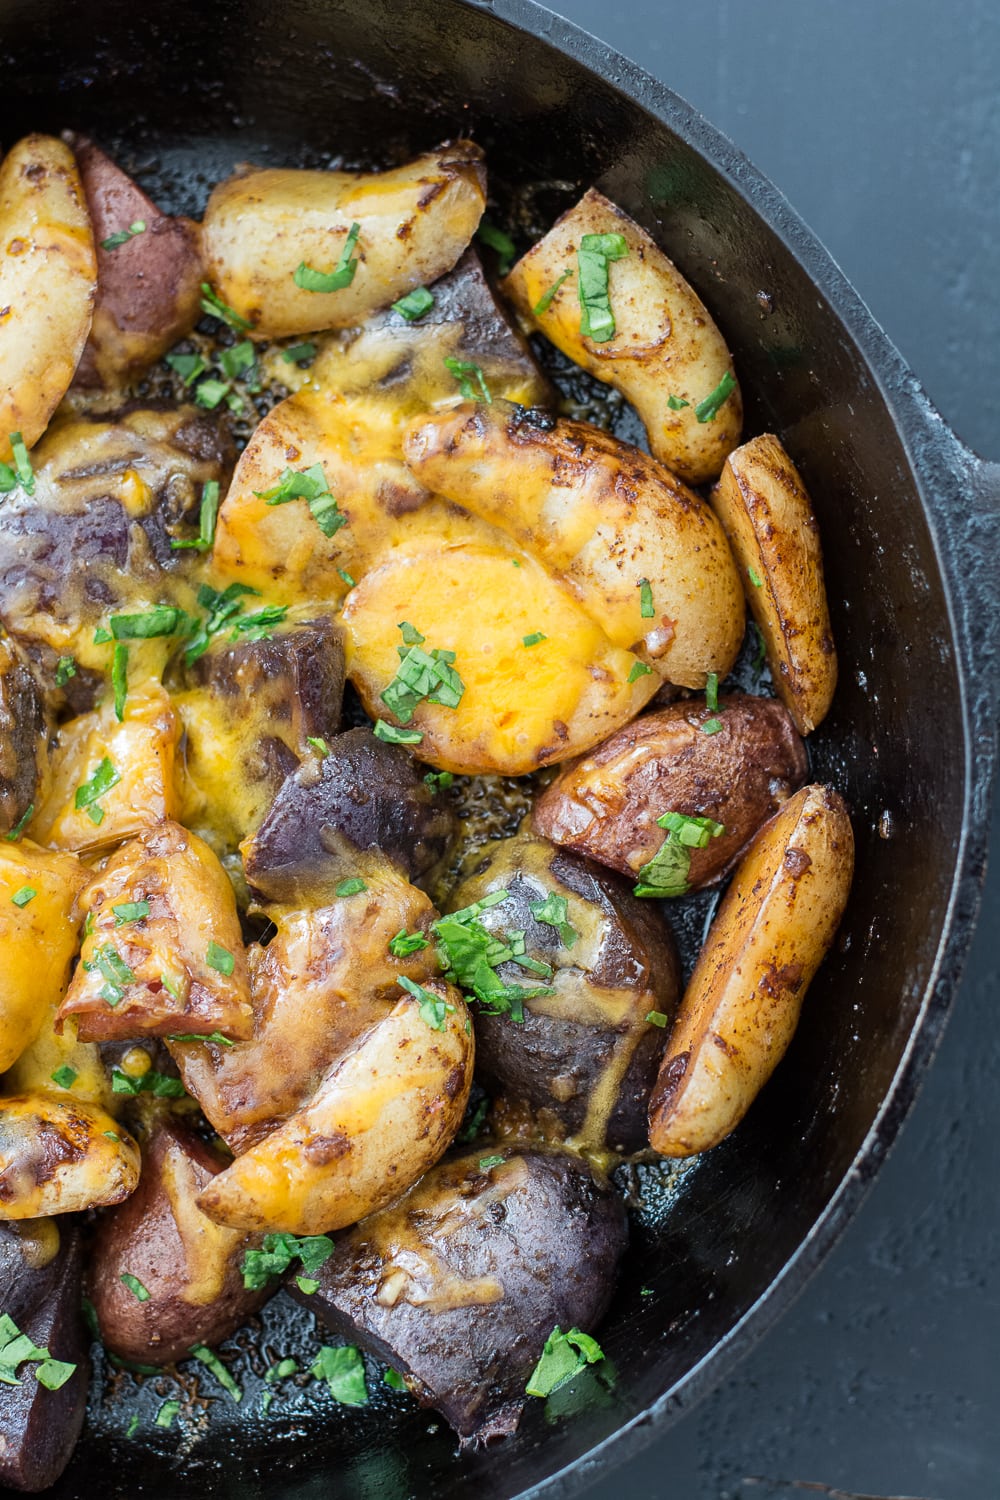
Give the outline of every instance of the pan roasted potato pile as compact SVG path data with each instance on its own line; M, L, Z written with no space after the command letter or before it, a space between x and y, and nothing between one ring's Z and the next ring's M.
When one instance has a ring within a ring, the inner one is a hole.
M322 1345L312 1372L349 1405L368 1399L358 1345L390 1366L389 1382L442 1411L465 1444L513 1432L528 1397L543 1398L604 1356L594 1337L627 1245L627 1211L608 1174L625 1158L693 1156L716 1147L736 1128L790 1043L808 985L837 933L853 871L851 819L836 789L811 783L806 741L832 702L837 671L816 521L803 476L775 433L743 437L741 393L725 338L684 276L642 226L593 188L522 256L494 225L484 239L508 264L489 276L473 243L487 200L486 163L475 143L455 141L382 173L242 167L212 191L201 222L168 216L90 139L28 136L0 164L0 1126L0 1481L44 1488L68 1460L85 1403L87 1350L77 1311L82 1286L112 1357L152 1370L194 1356L228 1379L214 1350L284 1284L347 1344ZM649 452L570 416L535 355L544 340L635 406ZM673 940L669 902L729 881L686 986ZM745 641L748 609L777 697L725 685Z

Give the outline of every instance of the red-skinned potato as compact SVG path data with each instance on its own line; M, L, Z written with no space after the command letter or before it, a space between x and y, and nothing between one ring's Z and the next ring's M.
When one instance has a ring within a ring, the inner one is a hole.
M853 874L854 846L850 820L843 799L828 787L804 786L760 832L738 868L716 916L686 990L650 1103L650 1144L664 1156L687 1157L715 1147L735 1128L781 1059L794 1033L806 989L832 942L845 908Z
M80 899L88 921L80 961L61 1008L58 1023L75 1018L79 1040L94 1041L169 1036L177 1033L220 1034L231 1039L246 1039L253 1027L248 971L233 888L215 853L201 840L177 823L165 822L121 846L96 873Z
M750 838L807 776L806 752L785 709L774 700L734 694L720 700L711 711L702 698L679 702L641 717L564 771L543 791L533 810L534 830L556 843L634 877L657 854L667 836L656 820L666 812L709 818L724 827L724 833L690 850L689 890L718 882L732 867Z
M229 1336L265 1301L271 1290L246 1291L240 1269L244 1251L254 1243L240 1231L221 1227L200 1212L196 1196L231 1159L196 1135L188 1125L166 1115L153 1121L142 1149L142 1173L138 1189L125 1203L100 1215L92 1248L89 1291L105 1347L123 1359L140 1364L168 1364L186 1356L194 1344L214 1345ZM149 1295L141 1299L122 1276L134 1278Z
M98 272L97 294L91 329L74 381L79 387L119 387L135 379L192 329L200 315L200 284L204 278L197 224L188 219L164 216L133 179L85 136L68 133L65 138L74 151L93 228Z
M730 453L711 501L739 563L748 604L762 635L777 694L791 714L800 733L808 734L822 721L830 707L837 681L837 662L825 589L819 527L801 476L776 436L765 433Z

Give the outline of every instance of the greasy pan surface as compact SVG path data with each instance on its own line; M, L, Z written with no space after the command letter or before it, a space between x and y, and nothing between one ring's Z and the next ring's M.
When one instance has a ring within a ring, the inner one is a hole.
M842 678L834 712L813 744L815 773L842 788L854 809L859 869L841 944L816 979L790 1056L741 1129L688 1176L671 1204L650 1203L638 1216L623 1283L601 1338L618 1383L560 1415L537 1405L501 1452L459 1460L443 1423L397 1400L391 1417L302 1402L295 1415L261 1423L255 1402L213 1404L211 1428L180 1458L176 1433L159 1433L156 1451L124 1438L128 1408L103 1406L57 1493L262 1496L369 1495L513 1495L558 1473L696 1371L688 1391L720 1369L696 1370L796 1255L792 1278L807 1269L846 1211L848 1192L804 1254L799 1251L849 1175L857 1183L875 1167L906 1099L905 1087L871 1136L919 1020L925 1056L940 1024L952 956L942 949L964 849L968 754L960 676L946 594L912 462L879 385L895 368L878 339L863 339L882 365L874 377L859 342L797 259L787 218L783 237L766 226L728 174L738 174L761 205L781 207L697 119L659 92L674 129L662 125L574 63L498 23L493 11L539 17L521 5L475 7L438 0L271 6L177 3L155 8L98 0L85 9L34 0L0 6L5 145L26 129L84 128L109 145L126 140L134 163L156 168L143 182L166 207L200 211L209 185L237 160L324 162L331 155L387 162L462 129L485 145L494 174L509 181L551 181L542 212L554 213L593 180L657 235L712 308L732 347L750 405L747 431L773 424L802 468L820 515ZM566 1478L566 1494L580 1489L581 1473ZM798 248L820 261L804 235ZM718 152L718 172L700 151Z

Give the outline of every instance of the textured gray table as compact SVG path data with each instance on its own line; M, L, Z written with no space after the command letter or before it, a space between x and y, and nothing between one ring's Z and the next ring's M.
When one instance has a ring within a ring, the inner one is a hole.
M925 1497L929 1500L997 1500L1000 1490L1000 1031L993 1030L1000 1007L1000 818L994 818L994 862L978 937L941 1051L902 1137L854 1224L794 1308L720 1388L642 1455L591 1492L597 1500L806 1500L811 1493ZM683 6L679 0L548 0L554 9L611 42L696 105L770 176L831 250L962 438L990 457L1000 456L1000 5L991 0L704 0Z

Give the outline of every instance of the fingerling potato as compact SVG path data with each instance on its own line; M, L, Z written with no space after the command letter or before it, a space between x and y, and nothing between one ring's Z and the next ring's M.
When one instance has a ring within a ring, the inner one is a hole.
M650 456L587 424L536 418L519 407L495 402L464 404L429 417L414 419L404 438L404 457L419 482L498 528L560 578L616 648L635 652L663 678L684 687L703 688L709 671L725 676L737 656L744 633L744 608L737 571L724 534L709 507Z
M811 734L829 710L837 680L837 659L832 634L824 579L819 527L801 477L776 435L764 433L729 454L711 500L738 562L748 603L762 635L777 694L789 710L800 733Z
M20 433L29 449L37 442L70 384L90 330L97 278L95 249L84 193L72 151L61 140L43 135L29 135L12 147L0 164L0 420L0 461L11 463L11 434Z
M240 1270L243 1252L252 1243L242 1231L226 1228L207 1218L197 1206L197 1195L231 1160L182 1122L169 1116L155 1120L143 1145L139 1188L127 1201L100 1215L91 1253L89 1291L105 1348L133 1363L164 1365L185 1357L196 1344L212 1346L229 1336L266 1300L272 1288L247 1291ZM133 1287L137 1281L147 1296L140 1296Z
M684 480L695 485L717 476L725 458L739 440L742 418L741 396L726 343L699 296L645 230L593 188L515 265L502 287L527 325L541 332L576 364L622 393L636 409L645 426L653 455ZM609 299L615 326L613 335L599 342L581 332L578 254L584 235L622 235L628 254L608 264ZM545 296L567 270L572 272L545 307Z
M815 785L802 788L759 834L737 870L715 918L683 998L650 1103L650 1145L666 1157L689 1157L716 1146L736 1127L786 1051L797 1024L805 991L833 940L846 905L853 872L854 846L850 820L843 799L828 787Z
M71 961L76 953L80 918L76 903L88 875L74 855L46 850L25 839L15 842L0 840L0 1071L5 1073L36 1038L52 1008L63 999Z
M139 1179L140 1148L120 1124L96 1104L59 1095L53 1086L52 1092L40 1091L0 1099L0 1220L21 1220L75 1212L120 1202L134 1191Z
M202 238L210 279L219 296L262 337L280 337L354 325L414 289L431 282L453 267L473 236L485 205L485 172L481 150L470 141L456 141L389 171L371 173L248 168L215 187L204 214ZM327 274L344 271L337 290L309 290L309 282L323 287L309 272ZM354 223L360 227L355 241L347 242Z
M564 771L539 795L532 812L533 829L553 842L634 877L654 858L668 836L656 820L667 812L711 819L724 830L701 847L691 847L687 888L696 890L719 881L733 866L750 838L805 780L809 768L804 748L786 710L773 700L733 694L710 711L703 699L681 701L638 718Z

